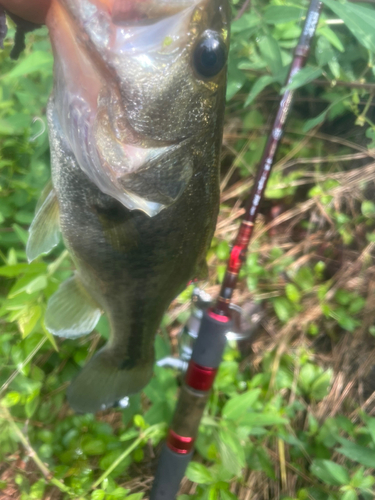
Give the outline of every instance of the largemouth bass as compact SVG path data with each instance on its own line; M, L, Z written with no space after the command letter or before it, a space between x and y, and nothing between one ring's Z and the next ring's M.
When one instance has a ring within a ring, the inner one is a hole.
M219 164L225 97L230 11L227 0L53 0L47 16L55 59L53 92L48 107L52 168L52 189L45 196L32 224L27 249L29 260L49 251L58 241L60 231L77 268L75 276L62 284L49 301L45 318L47 328L56 335L74 339L93 330L102 312L107 314L111 329L110 341L85 366L68 388L68 401L77 412L95 412L113 405L117 400L141 390L152 376L154 357L154 338L165 311L175 296L182 291L190 279L205 274L205 256L213 234L219 206Z

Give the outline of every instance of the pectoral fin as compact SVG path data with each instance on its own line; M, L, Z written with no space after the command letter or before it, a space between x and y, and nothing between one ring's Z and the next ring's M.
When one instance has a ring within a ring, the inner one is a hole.
M89 333L94 329L101 315L101 311L99 307L86 290L76 275L61 284L58 290L53 294L48 303L45 318L45 324L48 330L55 335L67 338L76 338Z
M59 214L59 208L55 192L51 186L48 195L44 192L41 196L45 198L43 202L37 210L36 215L29 229L29 238L26 247L26 252L29 263L40 255L48 253L58 244L60 237Z

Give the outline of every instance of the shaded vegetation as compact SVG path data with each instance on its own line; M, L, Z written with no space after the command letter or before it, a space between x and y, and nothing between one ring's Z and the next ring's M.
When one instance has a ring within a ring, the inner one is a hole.
M374 261L375 239L375 133L374 100L375 8L370 4L324 0L325 6L308 65L292 84L298 88L294 109L269 184L235 301L247 310L254 301L262 305L262 322L249 343L228 346L202 425L195 456L180 494L208 500L262 499L367 500L374 498L375 440L375 270ZM0 499L48 499L137 500L148 494L162 440L175 405L180 376L171 370L156 368L154 377L142 394L130 398L130 406L93 415L74 415L64 400L67 384L109 334L105 317L90 337L74 341L53 338L44 328L43 319L47 300L74 268L62 244L46 257L27 265L25 246L38 197L50 176L48 140L44 113L52 82L52 57L45 28L27 36L27 50L16 64L10 61L12 28L0 56L0 261ZM202 285L210 294L217 294L230 248L262 150L300 31L307 2L253 0L251 8L243 11L241 2L235 2L231 55L230 53L227 118L223 146L222 206L216 233L208 257L211 279ZM191 286L169 307L156 342L157 358L176 352L176 334L188 317Z

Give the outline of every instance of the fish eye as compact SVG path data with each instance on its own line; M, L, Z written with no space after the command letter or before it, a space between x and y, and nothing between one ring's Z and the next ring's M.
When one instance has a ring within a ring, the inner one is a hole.
M210 30L205 31L195 48L193 56L193 60L195 68L198 74L206 78L211 78L219 74L225 65L227 56L226 46L217 33Z

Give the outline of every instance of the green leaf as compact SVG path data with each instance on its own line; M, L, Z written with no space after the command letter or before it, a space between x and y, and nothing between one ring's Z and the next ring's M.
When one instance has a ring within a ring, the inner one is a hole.
M35 276L25 275L16 282L11 289L9 293L9 298L13 298L22 293L25 292L30 295L38 291L45 289L48 283L47 281L47 277L44 275Z
M343 306L349 305L353 298L353 294L344 289L338 289L335 294L335 300L341 305L345 305Z
M342 454L354 461L367 467L375 468L375 450L370 448L359 445L341 437L337 437L342 446L341 448L336 449L337 452Z
M364 216L370 218L375 218L375 205L372 201L368 200L364 200L361 205L361 211Z
M295 303L299 303L301 300L301 294L297 287L291 283L288 283L285 288L287 298L292 302Z
M367 427L371 435L373 443L375 444L375 418L373 418L367 417L365 421Z
M125 432L126 433L121 434L120 438L120 441L128 441L134 439L135 439L139 436L139 432L134 429L130 429Z
M93 492L92 492L91 496L91 500L104 500L106 495L106 492L103 490L97 490Z
M223 466L229 472L236 476L240 476L242 468L246 465L244 448L241 443L238 437L235 433L225 429L221 429L219 432L219 448Z
M364 307L366 303L366 300L362 297L357 296L359 297L355 297L351 302L349 306L349 313L352 314L356 314L360 312Z
M272 301L275 312L281 322L286 323L295 314L295 310L293 305L287 298L283 297L277 297Z
M50 52L38 51L32 52L16 65L15 65L13 69L2 77L2 78L6 80L7 82L32 73L43 71L52 74L53 61L53 57Z
M311 473L319 479L327 484L334 486L340 486L349 484L350 480L347 470L344 467L329 460L314 460L311 466Z
M246 77L244 72L238 69L237 65L237 61L232 60L229 57L228 68L228 80L226 94L226 100L229 101L242 87L246 81Z
M280 49L278 42L272 36L268 35L261 38L258 42L258 46L262 56L264 60L267 64L273 76L277 79L282 75L283 71L283 67Z
M54 337L52 333L47 330L44 324L44 321L42 321L42 329L44 334L47 338L56 352L60 351L59 350Z
M91 456L92 455L102 455L106 450L106 445L104 441L100 439L99 439L88 435L83 438L82 443L82 449L84 453Z
M307 363L302 366L299 375L298 382L300 386L305 393L309 394L313 382L321 373L321 369L317 366L311 363Z
M339 98L330 104L324 111L314 118L311 119L306 121L302 128L302 132L307 132L324 121L329 113L335 108L335 106L348 97L348 95L346 95Z
M27 417L30 418L32 417L38 407L39 403L39 397L33 397L27 401L25 405L25 412Z
M113 489L112 488L108 488L108 492L109 490L110 492L105 498L105 500L122 500L127 499L131 497L136 496L136 498L139 498L139 494L143 496L143 493L138 493L127 496L130 490L122 487L118 487Z
M29 499L42 500L44 495L46 484L44 479L40 479L32 485L30 489L30 492L28 496Z
M107 470L113 463L116 460L121 456L123 452L123 448L119 448L112 450L105 454L100 460L99 465L102 470ZM111 473L111 477L115 478L124 472L130 465L132 461L132 457L129 455L123 459Z
M144 493L142 492L138 492L140 493L134 493L129 495L125 497L126 499L127 500L142 500L143 496L144 498ZM119 499L122 498L124 497L119 497Z
M23 243L25 246L28 240L28 232L21 227L17 224L12 224L12 227L13 229L17 235L21 243Z
M347 2L342 3L332 0L323 0L323 3L329 7L335 14L343 20L349 29L362 45L372 52L375 52L375 32L374 28L375 24L375 12L373 9Z
M341 497L340 496L341 500L357 500L358 498L356 491L354 489L350 489L343 493Z
M318 28L318 33L323 36L328 40L331 45L341 52L342 52L346 51L341 41L338 37L335 32L330 29L327 25Z
M23 135L25 128L25 127L21 128L17 127L17 125L13 123L12 122L11 120L2 118L1 120L0 118L0 134L4 136L9 135L13 136L16 135Z
M235 396L228 401L226 403L223 408L222 413L223 418L226 418L230 420L237 420L244 416L245 412L249 411L257 400L262 390L258 388L246 392L240 395Z
M226 490L222 489L220 489L220 500L238 500L238 497L234 494ZM186 500L190 500L191 497L190 497Z
M229 257L230 253L230 249L229 245L227 241L221 241L218 246L216 251L217 257L221 260L227 260Z
M231 31L232 35L240 33L244 31L248 31L250 27L251 28L256 27L259 25L259 16L255 14L252 12L247 12L242 16L238 19L233 20L231 27Z
M272 83L276 82L276 78L272 76L268 75L264 75L259 78L254 84L249 94L248 95L246 100L244 106L245 107L252 103L254 100L260 93L266 87Z
M3 398L1 400L1 405L8 408L16 405L19 403L21 397L19 393L14 391L7 393L7 395Z
M287 86L281 89L281 93L283 93L287 90L294 90L301 87L306 84L317 78L322 74L323 70L320 68L309 66L302 69L295 74L291 79Z
M260 446L258 446L256 450L256 455L258 459L262 469L267 475L268 477L274 481L276 481L275 466L272 460L265 449Z
M375 479L373 476L367 475L365 476L365 467L361 467L352 475L350 485L354 488L359 488L363 489L370 488L375 483Z
M46 264L42 263L33 263L31 264L17 264L5 266L0 267L0 276L15 277L23 273L28 274L39 274L45 272L47 268Z
M32 305L28 307L18 320L18 324L23 337L24 338L32 332L42 315L42 308L38 305Z
M186 475L190 481L200 484L211 484L214 482L214 478L210 470L202 464L195 462L190 462L186 472Z
M353 332L361 323L360 321L355 319L347 313L347 309L343 307L341 307L330 311L330 316L335 319L342 328L351 332Z
M314 281L314 276L310 268L306 267L301 267L297 272L293 278L294 282L298 285L299 288L305 291L310 291L310 290L314 285L315 279Z
M267 24L274 24L274 25L286 23L293 21L299 21L304 13L304 9L298 7L283 5L272 5L267 7L264 14L264 19Z
M304 133L308 132L313 128L323 123L327 116L327 115L330 108L329 106L328 108L314 118L307 120L304 124L302 130Z
M253 427L263 427L275 425L280 425L288 423L288 419L274 413L269 412L259 413L246 413L241 421L241 424L246 425Z
M310 393L310 397L315 400L318 401L324 398L328 393L331 383L333 373L333 369L328 369L314 380L311 386Z

